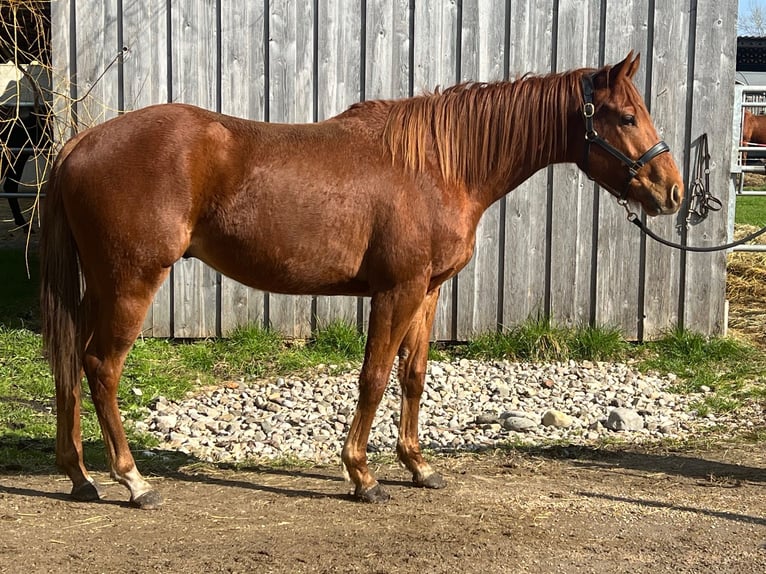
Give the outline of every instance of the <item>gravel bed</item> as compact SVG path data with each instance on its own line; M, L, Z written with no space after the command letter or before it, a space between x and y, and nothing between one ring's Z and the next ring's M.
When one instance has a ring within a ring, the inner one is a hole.
M680 395L669 392L676 379L674 375L658 376L643 374L628 364L597 362L538 364L463 359L450 362L430 362L421 406L420 433L422 448L437 451L479 451L510 442L538 445L559 441L575 444L596 443L609 436L634 443L684 437L722 422L711 415L703 418L696 416L691 405L703 395ZM269 381L231 382L175 403L162 397L154 402L146 419L134 423L137 430L156 435L162 448L181 451L207 461L233 461L293 458L319 463L337 463L356 406L358 369L350 369L337 375L337 366L318 367L307 377L290 376ZM370 438L368 452L393 452L398 432L400 389L394 374L378 409Z

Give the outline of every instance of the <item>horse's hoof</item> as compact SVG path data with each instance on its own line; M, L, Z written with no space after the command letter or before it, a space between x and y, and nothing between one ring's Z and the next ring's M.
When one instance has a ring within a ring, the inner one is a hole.
M103 497L103 492L100 486L95 481L88 482L73 487L70 495L75 500L79 502L88 502L101 500Z
M366 490L362 490L358 485L355 491L355 497L363 502L374 503L384 503L390 500L390 495L382 488L380 484L374 484L376 485Z
M435 472L424 478L417 476L413 477L413 483L417 486L425 488L434 489L440 489L445 488L447 484L444 478L438 473Z
M136 507L143 510L152 510L159 509L162 505L162 497L157 491L151 490L131 500L131 504Z

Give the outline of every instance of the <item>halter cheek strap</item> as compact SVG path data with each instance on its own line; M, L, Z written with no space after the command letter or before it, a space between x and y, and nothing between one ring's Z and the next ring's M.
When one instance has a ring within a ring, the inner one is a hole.
M630 183L640 169L655 157L670 150L669 146L661 140L649 149L636 160L630 158L600 136L594 126L595 106L593 102L595 89L593 82L593 74L584 74L581 80L583 99L583 115L585 123L585 138L586 142L585 151L584 172L590 177L588 172L590 149L591 144L596 144L617 159L627 167L629 175L621 192L606 188L622 202L626 201Z

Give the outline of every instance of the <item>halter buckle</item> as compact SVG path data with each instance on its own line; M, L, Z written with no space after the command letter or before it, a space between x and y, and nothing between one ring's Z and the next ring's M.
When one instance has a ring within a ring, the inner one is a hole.
M586 102L583 106L583 114L585 118L591 118L594 116L595 112L595 107L593 103L591 102Z

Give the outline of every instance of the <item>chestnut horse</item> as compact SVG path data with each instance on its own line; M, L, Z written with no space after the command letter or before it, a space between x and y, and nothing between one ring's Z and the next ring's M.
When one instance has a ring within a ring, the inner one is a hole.
M131 503L142 508L158 508L162 498L135 467L118 410L117 389L125 359L139 332L154 295L179 257L195 257L245 285L275 293L366 296L372 297L366 352L359 379L358 404L341 456L359 499L378 503L388 498L368 466L366 452L371 425L396 355L402 394L397 453L418 487L441 488L446 482L422 457L418 436L419 402L424 386L429 339L440 286L470 261L479 217L492 204L543 167L560 162L574 163L623 201L636 201L650 215L675 213L683 197L682 178L632 81L640 60L631 53L623 62L597 70L584 69L505 82L459 85L440 92L397 101L368 101L356 104L335 118L309 125L270 124L235 118L180 104L157 105L125 114L79 134L67 143L57 158L44 208L41 236L43 341L55 379L58 423L56 463L73 481L72 495L79 500L95 500L103 495L84 467L79 419L81 376L86 375L102 431L112 477L130 490Z
M742 146L755 145L766 145L766 115L757 115L752 113L746 109L744 112L744 118L742 128ZM743 163L746 163L747 157L747 152L743 152Z

